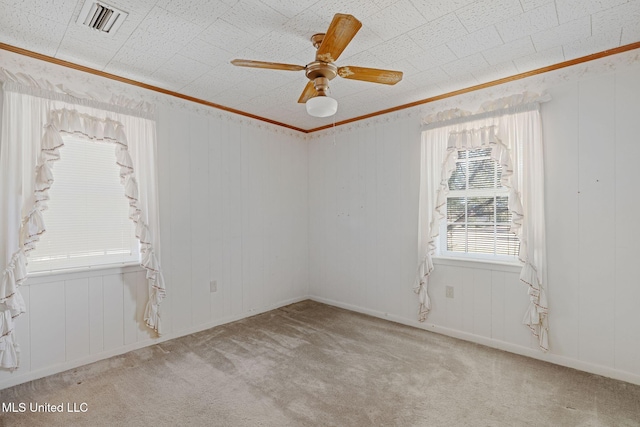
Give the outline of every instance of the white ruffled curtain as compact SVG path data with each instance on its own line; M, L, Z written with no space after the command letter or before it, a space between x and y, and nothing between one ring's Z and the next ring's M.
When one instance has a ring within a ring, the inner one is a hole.
M445 217L444 207L448 191L448 181L454 169L458 150L485 147L491 147L491 157L503 166L501 184L509 190L509 207L513 218L511 230L516 234L520 242L519 260L524 264L519 279L527 285L530 303L523 321L537 338L539 346L543 351L549 350L547 321L548 307L545 289L547 282L545 246L543 142L539 109L539 103L548 98L534 98L529 93L496 101L495 105L499 110L491 112L491 105L484 104L480 114L474 115L456 110L444 115L446 121L431 123L422 134L422 165L420 191L420 215L419 254L421 261L414 291L418 294L420 307L418 315L419 321L425 321L430 308L428 289L429 277L433 269L433 257L436 251L436 240L439 234L439 221Z
M105 104L78 99L32 86L27 86L5 81L3 88L2 119L0 142L0 213L0 269L2 276L0 287L0 368L15 369L19 366L19 347L15 332L15 322L26 309L19 288L27 279L28 254L36 245L45 229L48 190L54 184L55 176L53 165L64 150L61 134L75 134L98 141L114 144L114 160L120 167L120 175L125 195L129 200L131 220L136 224L136 237L140 240L141 266L145 268L149 285L149 300L145 310L144 321L154 331L161 333L159 306L165 294L165 287L159 263L159 229L155 156L155 124L150 114L113 106L112 111L104 110Z

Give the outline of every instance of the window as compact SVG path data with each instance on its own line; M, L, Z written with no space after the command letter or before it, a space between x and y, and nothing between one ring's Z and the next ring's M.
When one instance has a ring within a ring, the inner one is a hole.
M469 150L460 150L457 157L456 166L448 182L449 190L446 202L446 221L441 221L440 240L440 251L441 255L458 256L502 260L511 260L518 255L519 243L515 234L510 232L511 218L508 202L508 189L502 186L500 181L502 169L498 162L491 158L491 147Z
M537 338L541 349L548 350L548 325L547 321L545 224L544 217L544 161L539 102L549 97L523 93L483 104L481 111L476 115L456 109L438 113L426 118L427 123L422 134L418 237L418 272L414 290L419 299L418 320L424 322L430 309L429 282L434 269L433 255L451 256L488 262L502 260L522 266L520 280L527 285L530 303L523 321ZM493 159L499 158L504 171Z
M61 157L53 166L55 181L49 191L48 209L43 213L46 226L46 230L36 248L29 255L29 272L45 271L59 269L85 267L121 263L138 262L139 258L138 241L135 236L134 224L129 218L129 201L124 195L124 188L120 181L119 167L116 163L115 144L65 136L64 141L65 145L60 150Z

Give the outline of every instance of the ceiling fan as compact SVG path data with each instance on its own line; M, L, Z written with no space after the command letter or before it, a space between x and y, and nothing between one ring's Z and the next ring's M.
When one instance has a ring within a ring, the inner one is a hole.
M334 63L338 58L362 26L361 22L351 15L338 13L333 18L327 32L313 35L311 41L316 49L315 60L305 66L289 64L237 59L231 61L232 65L247 67L292 71L300 71L305 70L305 75L309 80L297 103L305 103L309 114L316 117L326 117L334 115L337 110L337 101L327 95L330 80L338 76L344 78L393 85L402 80L403 72L397 71L350 66L337 67Z

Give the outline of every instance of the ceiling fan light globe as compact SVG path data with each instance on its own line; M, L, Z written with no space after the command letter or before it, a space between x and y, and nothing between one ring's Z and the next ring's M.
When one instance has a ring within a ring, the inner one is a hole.
M337 100L328 96L316 96L306 101L306 109L308 114L314 117L329 117L335 115L337 111L338 105Z

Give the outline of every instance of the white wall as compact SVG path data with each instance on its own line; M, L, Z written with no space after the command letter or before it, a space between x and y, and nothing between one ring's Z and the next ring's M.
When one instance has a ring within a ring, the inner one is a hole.
M415 311L415 301L411 289L416 267L418 201L420 121L414 118L359 129L309 141L309 264L311 296L386 313L402 314Z
M166 305L171 307L165 321L173 331L185 330L217 319L244 316L308 295L307 240L307 145L304 139L226 120L206 119L189 113L163 108L158 119L160 203L163 268L166 280L174 290L167 298ZM218 282L218 291L210 294L209 283L212 279Z
M312 139L309 148L309 198L310 292L314 299L558 363L640 384L640 322L637 315L640 288L636 264L640 258L640 237L637 159L640 155L637 122L640 115L640 69L634 68L547 87L554 100L542 106L545 145L547 232L551 351L546 355L538 351L535 341L521 322L528 303L525 286L518 282L518 270L511 267L446 262L435 265L430 292L433 308L425 325L416 322L417 300L411 289L416 271L417 200L419 175L419 118L388 122L379 120L368 126L356 126L351 130ZM454 298L445 298L445 286L454 286Z
M640 258L640 224L636 215L640 208L637 159L640 155L640 147L637 129L640 112L640 69L629 70L566 84L552 91L555 100L543 109L546 142L548 237L550 303L554 309L550 317L554 330L551 343L558 354L590 364L606 367L634 375L634 382L640 383L640 322L636 313L640 296L640 281L637 274L637 263Z
M158 159L162 254L161 259L168 294L162 305L164 339L173 338L303 299L308 295L308 255L307 144L304 139L262 126L248 125L248 121L202 115L161 105L158 120ZM0 389L154 343L151 333L141 324L147 290L143 272L136 268L123 268L31 278L21 289L27 305L27 313L17 320L17 337L21 347L21 367L15 372L0 371ZM217 280L217 292L210 293L210 280Z

